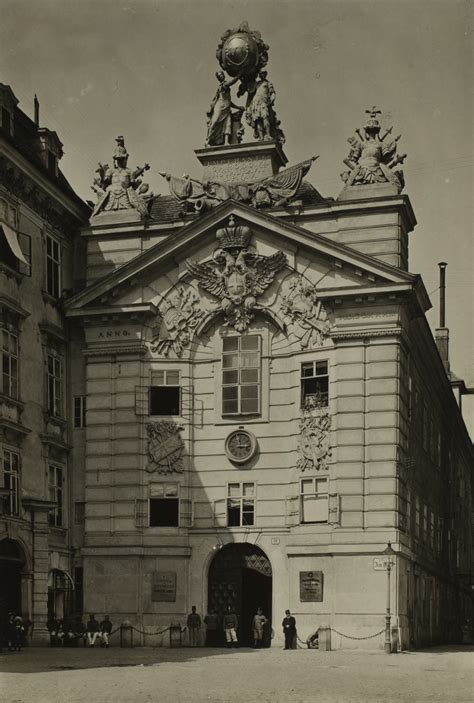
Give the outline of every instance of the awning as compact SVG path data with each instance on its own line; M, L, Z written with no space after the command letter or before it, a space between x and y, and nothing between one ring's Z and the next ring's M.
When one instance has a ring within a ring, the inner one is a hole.
M23 263L28 264L21 250L18 240L18 236L16 232L8 225L3 222L0 222L0 227L4 234L11 251L16 258Z

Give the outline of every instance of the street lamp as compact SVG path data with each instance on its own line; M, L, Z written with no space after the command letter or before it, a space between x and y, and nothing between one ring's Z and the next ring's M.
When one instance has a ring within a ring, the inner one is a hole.
M390 541L383 553L386 558L387 582L387 603L385 621L385 638L384 649L386 654L391 654L391 615L390 592L390 588L391 570L395 563L392 559L396 552L392 549Z

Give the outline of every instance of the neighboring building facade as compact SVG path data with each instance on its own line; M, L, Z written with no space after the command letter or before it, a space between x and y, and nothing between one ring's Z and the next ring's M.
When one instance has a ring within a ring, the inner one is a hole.
M70 366L67 326L60 306L64 289L80 288L83 284L73 263L79 261L74 239L90 210L74 193L59 169L58 163L62 155L62 145L55 132L39 127L39 105L35 104L35 122L18 108L18 101L9 86L0 85L0 321L2 340L2 378L0 388L1 467L2 471L0 517L0 617L3 623L9 610L16 611L34 623L33 639L39 642L47 640L48 607L60 616L73 606L73 576L70 571L72 545L69 524L70 470L72 453L71 412L68 394Z

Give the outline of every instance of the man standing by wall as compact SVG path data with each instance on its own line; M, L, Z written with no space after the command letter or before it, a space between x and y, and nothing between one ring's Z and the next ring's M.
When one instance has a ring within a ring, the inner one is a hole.
M285 612L285 617L282 622L282 625L285 638L285 650L290 649L296 649L296 622L295 618L291 615L290 610L287 609Z
M196 606L192 605L192 612L188 615L187 622L187 626L189 634L189 646L194 647L199 646L199 634L201 626L201 619L200 615L196 611Z

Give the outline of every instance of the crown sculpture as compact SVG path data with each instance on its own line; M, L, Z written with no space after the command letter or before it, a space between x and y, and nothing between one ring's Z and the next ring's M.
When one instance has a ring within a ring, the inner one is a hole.
M350 170L341 174L342 180L346 183L346 187L382 183L389 183L395 185L400 193L404 185L403 170L395 170L396 165L403 163L407 154L397 155L397 143L401 135L390 141L384 141L392 133L392 127L386 130L384 134L380 136L381 126L377 117L381 112L375 106L365 111L369 115L362 134L360 129L355 130L357 137L353 136L347 140L351 147L348 157L343 161Z
M140 176L151 167L147 163L142 167L138 167L133 171L127 167L129 155L126 149L123 135L115 139L117 145L114 151L112 168L99 162L97 171L98 175L95 179L91 188L98 196L98 200L93 210L92 217L103 211L114 211L132 209L136 209L142 218L147 217L148 213L147 201L154 195L149 189L148 184L143 183Z
M216 237L220 246L214 253L214 263L198 263L191 260L186 261L187 268L202 289L219 299L219 308L224 315L226 324L232 326L239 332L245 331L254 316L253 311L257 304L257 297L263 293L272 282L276 273L287 264L287 257L281 250L270 256L262 256L250 251L248 247L252 234L251 230L245 226L237 226L232 215L228 226L217 230Z

